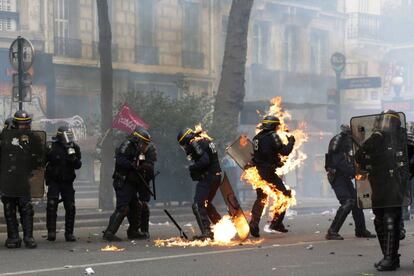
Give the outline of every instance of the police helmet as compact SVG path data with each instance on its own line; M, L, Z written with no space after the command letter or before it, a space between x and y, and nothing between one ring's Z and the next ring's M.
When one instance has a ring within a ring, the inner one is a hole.
M75 137L73 131L66 125L64 125L59 127L56 134L55 139L65 144L70 143L75 141Z
M177 138L178 143L182 146L190 143L190 142L196 135L196 134L192 129L188 128L185 128L179 132Z
M151 141L151 137L149 133L145 128L141 126L137 126L131 134L131 140L134 142L138 143L149 144Z
M261 123L261 129L268 130L275 130L276 127L280 125L280 121L278 117L272 115L268 115L264 117Z
M18 128L22 126L25 127L29 127L31 126L32 118L26 111L22 110L19 110L15 112L15 113L12 120L13 124L16 128Z

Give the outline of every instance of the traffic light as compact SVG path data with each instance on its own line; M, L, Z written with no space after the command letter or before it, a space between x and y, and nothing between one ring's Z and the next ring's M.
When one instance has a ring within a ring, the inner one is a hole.
M327 119L330 120L336 120L337 118L337 114L339 106L338 107L337 95L337 91L334 89L328 89L327 92Z

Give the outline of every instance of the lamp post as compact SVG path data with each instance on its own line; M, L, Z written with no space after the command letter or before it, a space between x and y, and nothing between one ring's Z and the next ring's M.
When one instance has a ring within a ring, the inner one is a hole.
M403 77L399 75L397 75L392 78L391 83L393 87L394 92L395 94L394 99L400 99L400 94L404 81Z

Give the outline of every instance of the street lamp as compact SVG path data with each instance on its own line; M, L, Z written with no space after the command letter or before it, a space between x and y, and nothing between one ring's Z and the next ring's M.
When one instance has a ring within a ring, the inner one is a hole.
M395 91L395 98L400 98L400 94L403 84L404 80L402 76L398 75L394 77L393 77L391 81L393 87L394 93Z

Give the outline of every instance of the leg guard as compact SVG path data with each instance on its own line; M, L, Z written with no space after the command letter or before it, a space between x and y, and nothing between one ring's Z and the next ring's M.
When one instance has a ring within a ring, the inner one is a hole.
M18 223L16 214L17 204L16 206L16 201L12 199L6 199L2 198L3 203L4 207L4 215L7 227L7 239L4 245L8 248L19 248L21 245L21 241L22 241L19 235L18 227Z
M253 205L251 212L252 216L251 215L250 227L250 231L252 236L256 237L260 237L259 230L259 224L262 213L266 202L267 196L261 189L257 189L256 191L257 193L257 197Z
M129 211L127 215L128 223L129 221L129 226L127 230L127 233L128 239L136 239L139 229L140 221L141 203L137 200L132 200L129 205Z
M149 233L149 225L150 211L149 206L147 202L141 202L141 221L140 228L141 232L145 233Z
M57 218L58 200L57 198L48 198L47 202L46 213L46 226L48 233L47 240L51 241L55 241L56 239L56 222Z
M398 253L399 245L399 240L400 222L397 216L391 213L387 212L384 215L383 225L384 229L384 235L381 240L382 246L384 257L377 265L376 263L377 270L382 271L387 271L394 270L398 267L399 263L399 257Z
M195 238L199 238L201 239L210 237L211 239L212 237L212 233L210 227L210 222L207 215L206 209L203 207L199 208L201 207L197 204L195 202L192 206L193 212L196 218L199 227L201 232L201 236Z
M210 220L213 224L214 224L218 223L221 219L221 215L218 212L213 204L209 202L207 206L207 213Z
M26 248L28 248L32 249L37 247L37 245L33 237L33 222L34 212L33 207L30 201L22 200L19 201L20 209L21 222L23 230L23 234L24 236L23 240L25 244Z
M115 210L113 214L111 215L107 229L104 232L103 239L109 241L121 241L121 239L115 235L119 228L122 223L123 219L127 216L128 211L128 207L126 206Z
M75 202L71 201L67 202L64 202L65 214L65 240L71 242L76 241L76 238L73 234L75 221L76 209Z
M344 222L345 222L346 218L351 211L355 204L355 200L351 199L347 199L344 204L340 206L330 227L326 236L327 239L334 239L331 237L335 236L339 236L341 238L335 238L338 239L343 239L338 233Z

